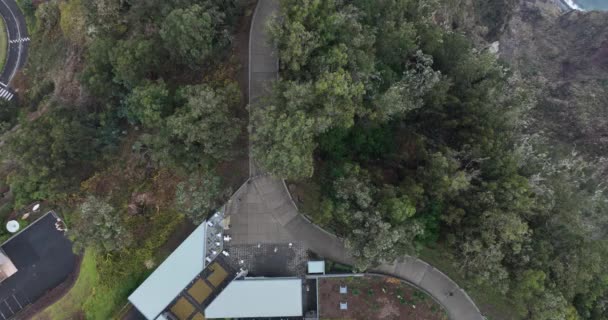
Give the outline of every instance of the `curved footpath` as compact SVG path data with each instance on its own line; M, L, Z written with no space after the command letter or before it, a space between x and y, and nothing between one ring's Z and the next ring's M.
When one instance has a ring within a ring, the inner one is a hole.
M8 44L6 58L4 68L0 74L0 99L12 100L14 93L10 92L8 85L18 70L24 65L27 58L29 42L30 41L24 16L20 9L14 0L0 0L0 14L5 22Z
M250 161L250 179L234 196L238 201L232 201L231 211L238 212L235 221L245 220L243 224L237 223L235 231L240 233L239 240L247 243L266 242L282 242L288 240L295 240L319 255L338 262L352 265L354 261L341 240L312 223L300 214L287 189L284 181L264 175L255 165L255 161ZM400 278L413 284L430 294L433 298L443 305L452 320L480 320L484 319L474 302L457 284L444 274L420 259L407 256L395 263L382 265L371 271ZM259 98L267 94L272 81L278 78L278 59L276 50L271 44L269 36L266 32L266 26L270 17L278 11L278 2L274 0L258 0L250 31L249 65L250 71L249 95L250 103L253 107L261 107ZM274 222L277 226L269 227Z

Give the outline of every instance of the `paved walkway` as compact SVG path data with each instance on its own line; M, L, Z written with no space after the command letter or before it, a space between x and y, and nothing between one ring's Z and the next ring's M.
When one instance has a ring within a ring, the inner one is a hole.
M274 0L259 0L258 4L255 9L250 28L249 51L249 103L252 108L261 107L261 98L265 96L269 93L273 81L278 79L279 63L276 47L272 45L271 39L266 30L267 23L270 19L273 13L277 12L278 8L278 1ZM259 169L254 160L250 156L250 177L255 177L264 173ZM255 128L252 128L251 134Z
M266 175L251 161L250 180L239 189L228 204L226 213L231 217L231 232L234 244L280 243L295 242L328 259L347 264L353 264L354 260L340 239L315 225L300 214L283 181ZM407 256L393 264L382 265L371 271L401 278L419 287L427 292L445 307L450 318L454 320L479 320L484 319L474 303L464 291L451 279L425 262L413 257ZM259 0L252 22L250 37L250 75L249 96L252 107L260 107L260 98L267 94L273 79L278 79L278 59L276 55L276 49L272 46L265 28L268 20L278 9L277 0Z

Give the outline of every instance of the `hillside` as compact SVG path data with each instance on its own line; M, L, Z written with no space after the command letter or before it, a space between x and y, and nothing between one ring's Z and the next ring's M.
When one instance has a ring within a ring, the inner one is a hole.
M516 9L509 26L500 38L500 57L509 62L513 68L538 85L538 95L539 103L535 111L536 125L558 141L565 148L575 147L589 156L598 157L607 151L608 143L606 125L608 114L608 12L573 12L557 14L541 2L524 2Z

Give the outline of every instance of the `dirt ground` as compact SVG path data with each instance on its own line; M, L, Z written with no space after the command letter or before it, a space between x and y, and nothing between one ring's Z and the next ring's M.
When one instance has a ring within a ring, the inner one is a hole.
M332 278L319 279L319 313L320 319L376 319L389 320L394 319L423 320L448 320L447 315L440 305L427 295L399 279L379 276L366 276L364 277ZM340 286L347 286L347 294L340 294ZM340 310L340 305L345 301L348 306L348 310Z

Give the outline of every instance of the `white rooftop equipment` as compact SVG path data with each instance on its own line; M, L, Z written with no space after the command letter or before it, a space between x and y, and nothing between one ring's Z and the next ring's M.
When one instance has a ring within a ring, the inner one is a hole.
M20 227L19 222L15 220L11 220L6 224L6 228L10 233L14 233L18 231Z
M340 294L346 294L347 292L347 286L343 285L345 286L340 286Z
M308 273L311 274L324 274L325 272L325 261L309 261L308 264Z
M348 309L348 305L347 302L340 302L340 310L346 310Z
M40 204L35 204L37 205L34 205L32 210L35 212L37 212L39 210L40 206Z
M302 294L302 280L295 278L269 278L257 279L236 280L232 281L205 310L205 317L209 319L226 318L260 318L283 317L300 317L303 315Z

